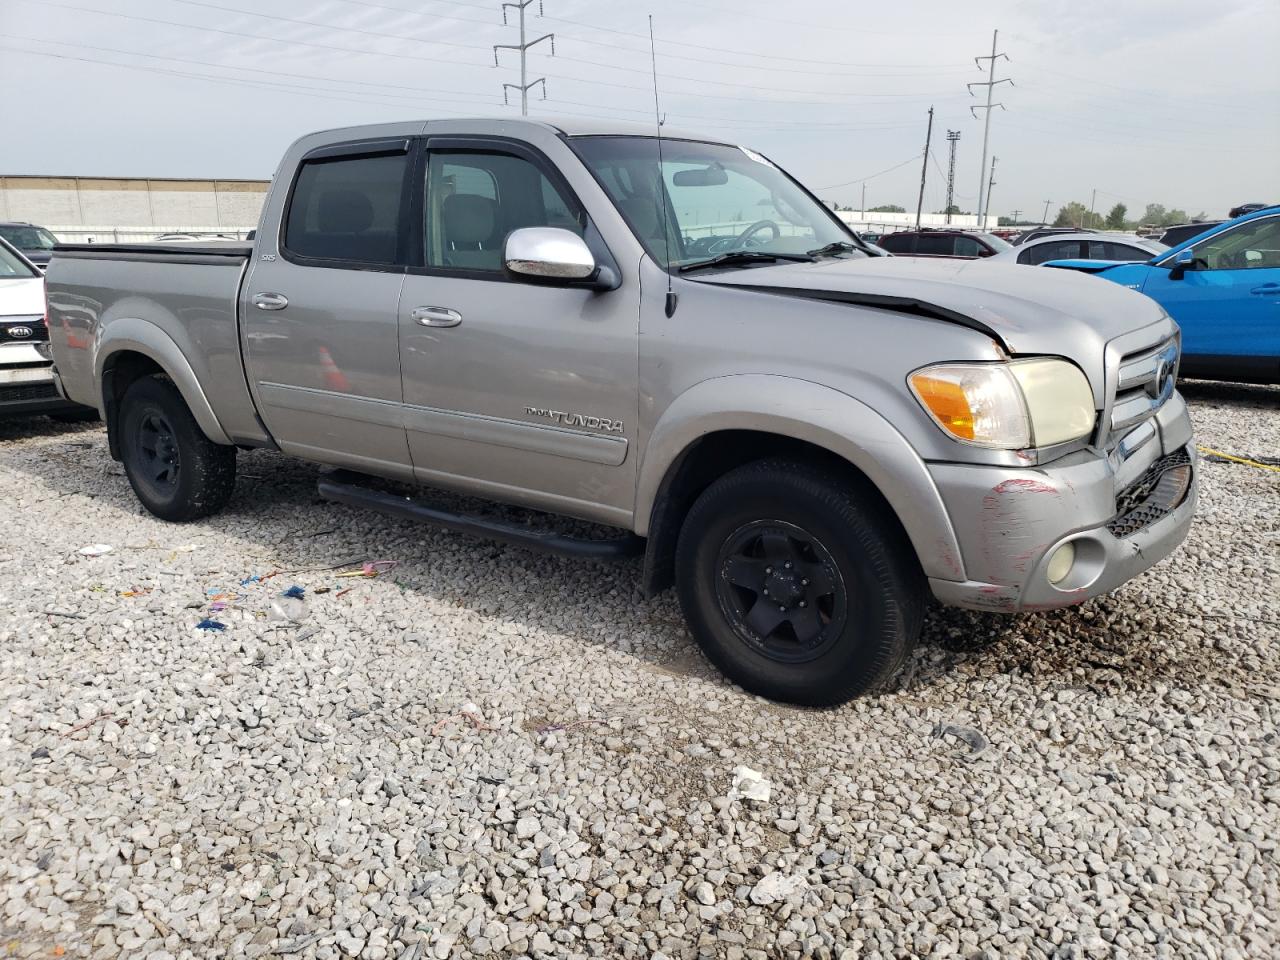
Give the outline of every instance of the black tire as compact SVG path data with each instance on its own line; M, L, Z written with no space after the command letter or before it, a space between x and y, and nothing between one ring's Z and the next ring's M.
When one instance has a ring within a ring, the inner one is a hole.
M49 417L56 422L69 424L95 422L99 421L100 418L96 408L76 406L75 408L49 413Z
M122 400L118 422L120 446L125 472L136 495L149 512L162 519L177 522L197 519L217 512L227 504L235 485L236 448L214 443L205 436L172 380L159 375L140 378L129 386Z
M719 479L700 495L684 521L676 552L677 590L686 620L703 652L725 675L749 691L776 700L812 706L833 706L883 686L898 672L920 635L926 602L926 583L908 539L876 491L858 477L839 475L802 462L769 460L744 465Z

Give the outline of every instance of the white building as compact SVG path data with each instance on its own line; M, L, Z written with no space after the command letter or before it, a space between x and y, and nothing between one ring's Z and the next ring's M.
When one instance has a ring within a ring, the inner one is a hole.
M0 221L27 221L45 227L65 242L146 240L162 233L218 233L240 236L256 226L269 183L265 181L138 178L0 176Z
M855 231L868 231L880 233L914 229L916 222L915 212L887 212L838 210L835 214ZM952 214L949 225L945 214L923 213L920 220L921 227L948 227L971 230L979 229L979 216L971 214ZM997 217L987 216L985 230L997 225Z

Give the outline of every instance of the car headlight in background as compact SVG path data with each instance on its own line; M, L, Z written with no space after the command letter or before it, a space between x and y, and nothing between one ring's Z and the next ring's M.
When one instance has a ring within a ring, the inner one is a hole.
M934 421L956 440L976 445L1005 449L1044 447L1084 437L1092 431L1096 416L1091 388L1083 372L1067 361L1048 357L1007 362L939 364L917 370L908 377L911 389Z

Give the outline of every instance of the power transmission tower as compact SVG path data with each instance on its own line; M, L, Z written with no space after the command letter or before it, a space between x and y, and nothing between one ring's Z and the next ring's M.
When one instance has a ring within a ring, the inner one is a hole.
M960 131L947 130L946 138L949 143L949 157L945 217L945 222L949 225L952 221L952 212L954 193L954 186L956 145L961 136Z
M986 196L986 204L981 213L979 225L981 229L986 229L987 219L988 219L991 193L995 184L994 177L994 170L998 159L993 155L991 165L991 171Z
M928 165L934 107L930 106L928 113L928 123L926 141L923 157L921 182L918 203L916 221L916 230L920 229L924 192L925 188Z
M509 49L519 51L520 57L520 84L503 83L504 103L508 103L508 90L514 89L520 91L522 116L528 116L528 91L537 85L542 84L542 98L546 100L546 89L545 78L539 78L529 83L527 77L527 50L545 40L550 40L551 56L555 54L554 33L549 33L530 41L526 41L526 23L525 10L536 0L518 0L518 2L504 2L502 6L503 22L507 25L507 8L518 9L520 44L502 44L493 46L495 67L499 66L498 49ZM542 14L542 2L538 0L540 17Z
M997 60L1001 58L1009 60L1006 54L997 52L997 43L998 31L993 31L993 41L992 52L990 56L975 57L975 64L981 69L981 60L989 60L989 81L967 83L968 90L972 97L974 87L983 86L987 87L987 98L985 106L970 106L971 113L976 120L978 108L985 110L985 116L982 159L979 171L979 179L978 211L981 216L984 206L984 193L991 115L994 106L1005 110L1003 103L992 103L993 91L997 85L1007 82L1012 85L1013 81L1008 78L995 79L995 68Z

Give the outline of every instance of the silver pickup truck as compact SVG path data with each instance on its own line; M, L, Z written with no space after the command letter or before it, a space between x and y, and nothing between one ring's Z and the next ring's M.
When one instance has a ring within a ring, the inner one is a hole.
M269 448L324 465L319 488L327 498L592 559L644 551L644 586L652 593L674 584L693 635L711 660L745 688L779 700L831 705L885 683L918 638L927 600L1005 613L1072 605L1115 588L1169 554L1186 535L1196 500L1196 471L1188 409L1175 389L1180 332L1156 302L1077 274L987 264L878 257L797 182L760 153L721 141L595 126L508 120L447 120L350 128L308 135L290 147L276 173L254 243L60 246L47 273L55 371L66 397L99 408L137 497L158 517L186 521L220 510L232 495L237 449ZM449 489L620 528L616 539L573 539L393 495L371 477Z

